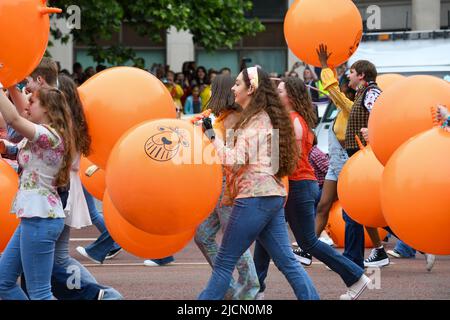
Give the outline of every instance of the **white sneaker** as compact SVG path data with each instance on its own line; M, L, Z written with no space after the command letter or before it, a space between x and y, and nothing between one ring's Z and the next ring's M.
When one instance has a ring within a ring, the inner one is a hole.
M292 247L296 247L295 248L299 247L297 242L292 242L291 246L292 244Z
M319 239L318 240L328 245L333 247L334 245L334 243L332 239L330 238L319 237Z
M105 290L104 289L100 289L97 297L97 300L103 300L105 294Z
M94 263L101 264L103 263L101 262L96 260L90 256L89 256L84 247L80 246L79 245L76 249L78 253L94 262Z
M346 293L340 296L340 300L354 300L358 299L358 298L367 287L370 282L371 282L370 278L363 274L359 280L356 283L349 287Z
M265 300L265 297L264 292L258 292L255 298L255 300Z
M424 253L426 261L426 267L427 271L431 271L434 265L435 261L435 255L431 254Z

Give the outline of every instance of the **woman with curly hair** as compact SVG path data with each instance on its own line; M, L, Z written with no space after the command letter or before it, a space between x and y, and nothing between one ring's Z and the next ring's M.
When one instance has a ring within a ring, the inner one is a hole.
M198 299L213 300L223 299L230 285L232 274L237 262L244 252L256 241L264 247L288 280L298 299L319 299L318 294L311 280L303 268L296 260L290 246L284 215L284 205L286 194L281 178L292 173L295 169L298 157L294 134L288 113L282 106L277 93L267 73L258 68L253 67L241 71L232 90L235 96L235 100L243 109L242 115L235 125L234 145L225 144L221 138L212 138L215 147L225 169L228 178L231 198L234 199L233 209L215 262L211 278Z
M298 148L301 154L295 169L289 176L289 194L285 209L287 220L301 249L296 253L299 257L314 256L325 264L332 270L339 274L348 288L347 294L341 295L341 299L357 299L371 280L364 274L364 270L331 247L318 239L315 233L315 205L319 196L319 186L312 167L309 161L309 154L313 146L314 134L312 130L316 125L316 117L311 100L304 82L298 78L285 78L280 83L278 87L279 96L284 107L290 115L296 138ZM256 265L262 289L267 273L270 259L263 247L257 242L255 249L255 261L262 262Z
M213 266L217 256L218 250L218 246L216 242L216 237L219 230L225 231L232 211L232 202L230 202L228 189L226 185L226 180L224 176L222 193L214 210L204 222L197 228L194 240L197 245L211 266ZM212 95L206 107L211 110L216 117L214 124L214 128L216 132L220 132L221 136L225 137L227 130L232 128L239 118L242 110L235 102L234 96L231 90L235 83L235 79L227 75L218 75L212 82ZM236 266L239 276L237 281L233 280L227 293L226 299L241 300L254 300L259 292L260 287L252 255L248 248L239 259Z

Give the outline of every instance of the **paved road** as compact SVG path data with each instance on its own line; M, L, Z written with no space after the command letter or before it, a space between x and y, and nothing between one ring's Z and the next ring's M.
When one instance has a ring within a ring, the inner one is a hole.
M175 263L165 267L147 267L143 265L143 260L125 252L120 253L115 259L107 261L102 265L96 265L78 254L75 250L76 246L90 243L89 239L96 238L98 234L95 228L91 227L85 229L72 231L71 255L87 266L100 283L112 286L121 292L125 298L135 300L158 299L168 300L170 299L189 300L195 299L207 282L212 271L200 252L192 241L187 247L177 254ZM424 255L418 254L416 259L392 259L390 265L378 271L374 271L372 277L378 276L379 281L374 280L373 289L365 292L361 299L383 300L414 299L450 299L450 256L437 257L436 263L432 272L426 272ZM307 269L322 299L328 300L337 299L346 289L344 284L335 273L327 270L323 264L314 259L313 265ZM272 263L267 280L266 299L281 300L295 299L294 293L281 273ZM390 249L395 244L391 242L385 246ZM367 257L370 250L366 250Z

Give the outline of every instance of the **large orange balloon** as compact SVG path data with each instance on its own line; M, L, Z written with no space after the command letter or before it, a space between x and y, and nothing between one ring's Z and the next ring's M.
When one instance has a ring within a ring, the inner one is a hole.
M106 187L105 176L105 171L101 169L86 158L81 156L79 174L83 185L89 193L99 200L102 200L103 198Z
M49 13L60 13L61 9L47 8L45 0L0 0L0 62L0 68L0 82L6 87L12 86L26 78L35 68L41 60L47 47L49 32L50 28L49 17Z
M326 230L328 234L332 239L336 247L343 248L345 243L345 222L342 217L342 208L338 200L333 205L332 209L330 211L329 216L328 223L326 227ZM365 247L370 249L373 245L368 234L366 230L364 230L365 234ZM388 233L386 230L379 228L378 231L380 239L384 239Z
M371 227L385 227L387 224L382 213L381 208L380 195L381 179L384 167L378 161L372 151L370 146L367 146L351 157L344 166L339 176L337 190L340 202L347 214L355 221L363 225Z
M195 127L187 121L171 119L163 119L143 123L130 130L121 138L112 151L107 165L106 176L107 189L115 206L126 220L138 228L149 233L162 235L177 234L194 228L204 220L213 210L216 205L222 189L222 167L215 155L215 149L203 133L200 127Z
M195 236L195 229L190 230L179 234L165 236L149 234L135 227L123 218L114 206L107 192L103 200L103 207L106 226L113 239L125 250L133 254L142 258L147 258L160 259L174 254L184 248L189 241Z
M13 170L11 166L4 161L0 159L0 190L1 194L0 209L0 253L4 250L14 232L18 225L20 220L15 217L11 212L12 203L16 194L18 189L19 181L17 173Z
M381 200L383 212L386 220L391 228L403 241L416 249L429 253L444 255L450 254L450 209L449 205L450 193L450 133L446 132L440 128L434 128L426 132L418 135L401 146L392 156L385 168L382 180Z
M174 103L170 94L162 82L148 72L140 69L128 67L117 67L103 71L87 81L79 89L80 97L82 101L92 139L90 160L97 165L104 169L110 153L115 144L126 131L137 124L150 120L162 118L176 118L176 113Z
M410 138L424 131L431 129L433 125L432 119L430 116L430 109L438 104L450 105L450 83L436 77L428 76L411 76L392 84L387 90L383 92L376 102L369 119L369 137L372 148L378 160L385 165L396 149Z
M287 43L289 47L298 58L306 63L319 67L321 66L317 56L316 49L318 49L320 44L326 44L331 55L328 62L331 67L336 67L345 62L350 58L357 49L362 37L363 28L362 19L358 9L351 0L301 0L292 4L287 13L284 23L284 32Z
M379 76L378 76L376 80L377 84L382 91L383 91L387 90L390 86L403 79L405 79L405 76L398 74L383 74Z

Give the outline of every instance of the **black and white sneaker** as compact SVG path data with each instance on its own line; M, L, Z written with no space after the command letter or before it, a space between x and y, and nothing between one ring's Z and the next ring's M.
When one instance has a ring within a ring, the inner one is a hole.
M293 252L296 258L302 265L306 266L310 266L312 263L312 255L304 251L299 247L295 249L293 249Z
M107 255L106 254L105 260L109 260L112 259L118 255L122 250L122 249L120 246L119 248L111 250Z
M372 249L371 253L368 258L364 260L364 267L381 267L389 265L390 261L388 256L383 246L380 248L376 248Z

